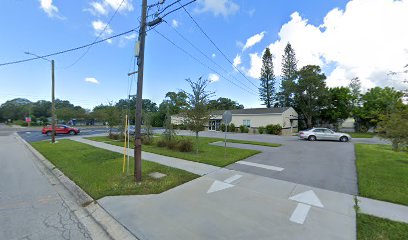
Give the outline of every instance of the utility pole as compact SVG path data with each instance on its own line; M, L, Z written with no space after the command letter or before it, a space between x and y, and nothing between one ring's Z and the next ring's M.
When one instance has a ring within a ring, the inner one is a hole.
M144 60L145 38L146 36L147 0L142 0L141 22L140 26L139 35L140 47L138 59L138 75L136 103L135 124L135 137L134 158L135 162L134 167L134 174L136 182L141 182L142 178L142 173L141 150L141 131L142 109L142 98L143 78Z
M51 64L52 70L51 69L52 79L52 143L55 143L55 137L56 133L55 126L55 85L54 68L54 60L51 60Z

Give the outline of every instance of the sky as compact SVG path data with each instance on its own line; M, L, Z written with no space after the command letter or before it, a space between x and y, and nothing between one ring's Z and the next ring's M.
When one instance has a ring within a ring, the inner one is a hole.
M164 22L147 32L146 42L143 96L159 104L169 91L190 90L186 79L208 78L211 82L207 89L215 93L214 98L223 97L231 98L248 108L261 107L258 91L262 54L266 47L270 48L273 55L274 70L279 80L283 50L287 42L291 43L296 53L299 67L311 64L319 65L327 77L326 83L329 87L346 86L353 77L360 77L363 89L389 86L398 89L408 88L404 80L408 78L408 0L397 1L389 0L312 0L308 1L298 0L198 0L185 8L209 37L211 41L204 35L185 11L181 9L166 16ZM0 64L30 58L25 52L44 55L80 46L133 29L138 28L141 14L141 0L1 0L0 5ZM56 98L64 99L88 109L100 104L114 103L136 92L136 76L127 77L128 72L136 71L134 53L137 31L83 49L50 57L55 63ZM17 97L27 98L32 101L51 99L51 63L42 59L0 67L0 104ZM153 20L155 15L176 0L166 0L159 8L155 6L149 9L149 21ZM177 3L165 9L165 13L181 6ZM149 0L147 4L154 4L158 1ZM182 5L190 0L180 0Z

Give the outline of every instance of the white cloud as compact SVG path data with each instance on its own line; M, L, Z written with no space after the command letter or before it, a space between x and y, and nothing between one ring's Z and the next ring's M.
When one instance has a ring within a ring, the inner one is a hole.
M105 38L112 34L113 32L113 31L110 26L103 22L104 21L98 20L92 22L92 26L95 31L94 31L96 36L100 36L101 38ZM106 41L109 43L112 43L112 40L110 39Z
M291 20L283 25L278 33L279 39L268 46L274 56L275 75L280 75L283 51L288 41L295 50L299 68L308 64L320 65L324 69L334 69L326 73L328 86L343 86L348 84L351 78L357 77L361 79L363 88L370 88L376 86L390 86L400 89L404 87L403 79L408 78L407 74L400 74L392 78L386 74L390 71L402 72L404 67L408 62L408 29L405 25L408 21L408 1L376 0L355 0L348 2L344 10L332 9L325 17L322 25L318 26L308 23L307 19L301 17L300 13L294 12L291 16ZM250 54L251 65L247 73L250 76L259 76L261 64L260 63L262 54L255 53Z
M123 0L103 0L99 1L93 1L89 3L91 7L92 8L84 9L84 10L89 12L94 15L106 15L111 11L116 11L117 8L119 13L128 12L132 12L134 9L131 0L124 0L122 4L123 5L120 5L122 1Z
M100 83L96 78L92 77L86 77L85 80L85 82L87 82L95 84L99 84Z
M247 40L244 46L243 47L242 51L243 51L250 48L261 41L263 39L266 32L264 30L263 32L256 34L247 39Z
M210 73L208 77L209 81L212 82L216 82L220 80L220 79L219 75L218 75L214 73Z
M130 34L123 37L128 40L132 40L136 38L136 33L134 33Z
M225 17L229 15L235 14L239 9L239 5L237 4L232 0L199 0L197 3L198 7L194 9L196 13L199 13L212 12L215 16L222 15Z
M173 28L177 28L179 26L179 22L177 20L173 19L171 23L171 25Z
M212 58L216 58L216 54L214 52L211 56Z
M46 12L49 17L55 17L63 19L62 18L62 17L58 15L59 9L54 5L53 4L53 0L40 0L40 8L45 12Z
M92 8L95 12L96 13L102 15L107 15L108 13L108 9L102 4L98 2L91 2L90 4Z
M233 66L236 67L237 67L242 63L241 56L237 54L233 61Z

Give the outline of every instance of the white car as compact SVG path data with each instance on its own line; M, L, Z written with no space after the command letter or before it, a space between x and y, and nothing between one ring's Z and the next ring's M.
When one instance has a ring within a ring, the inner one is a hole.
M331 130L327 128L314 128L305 130L299 132L299 138L302 139L306 139L310 141L321 140L335 140L343 142L347 142L351 140L351 136L349 134L343 133L338 133Z

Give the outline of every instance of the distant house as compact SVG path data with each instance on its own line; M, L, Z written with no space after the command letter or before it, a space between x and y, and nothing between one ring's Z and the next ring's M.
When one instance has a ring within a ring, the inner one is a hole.
M232 119L231 123L238 127L242 125L246 126L252 130L250 132L258 131L256 130L261 126L265 126L271 124L279 124L282 128L282 135L288 135L293 132L297 132L298 128L298 115L296 111L291 107L286 107L284 108L259 108L243 109L229 110L232 114ZM220 125L223 123L222 118L222 114L226 111L222 110L214 111L208 123L207 130L212 131L220 131ZM182 125L185 119L182 115L172 115L171 120L172 124L178 125Z

